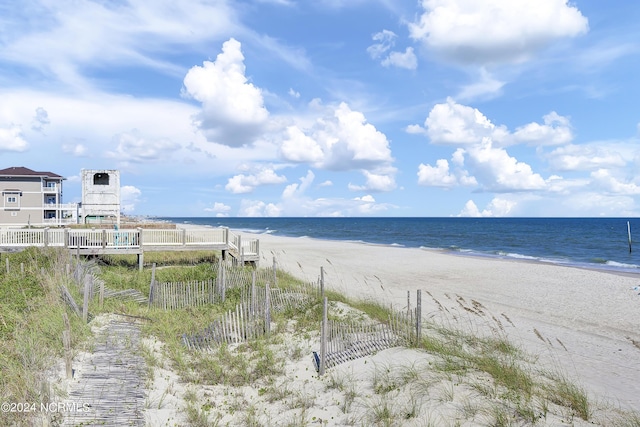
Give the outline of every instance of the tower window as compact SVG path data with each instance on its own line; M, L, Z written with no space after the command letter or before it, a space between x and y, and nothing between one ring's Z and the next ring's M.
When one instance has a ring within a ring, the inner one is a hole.
M95 173L93 177L93 185L109 185L109 174L105 173Z

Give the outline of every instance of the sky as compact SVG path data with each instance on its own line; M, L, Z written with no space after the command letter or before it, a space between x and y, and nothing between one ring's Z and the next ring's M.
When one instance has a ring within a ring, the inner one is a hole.
M121 174L122 212L131 215L170 216L327 216L640 217L640 3L623 0L239 0L0 0L0 168L20 166L65 176L63 202L81 202L81 169L117 169Z

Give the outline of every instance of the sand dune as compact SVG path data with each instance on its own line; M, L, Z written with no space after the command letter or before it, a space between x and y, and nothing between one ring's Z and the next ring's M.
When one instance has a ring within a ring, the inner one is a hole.
M476 301L501 320L510 339L538 357L540 362L562 371L587 389L590 394L599 401L607 401L627 409L640 410L640 296L635 288L640 281L640 277L540 263L455 255L428 250L266 235L242 234L260 239L263 265L270 265L274 256L279 267L304 280L315 281L323 266L327 286L343 292L352 297L388 302L399 308L407 306L407 291L423 290L431 295L423 299L423 316L434 320L439 314L437 301L453 301L458 298ZM481 332L488 327L481 319L471 315L455 317L460 327Z

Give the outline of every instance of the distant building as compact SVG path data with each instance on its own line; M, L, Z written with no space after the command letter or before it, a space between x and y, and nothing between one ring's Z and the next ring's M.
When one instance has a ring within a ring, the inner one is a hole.
M2 191L2 203L0 213L0 226L57 226L77 222L78 204L62 204L62 185L65 178L52 172L39 172L23 167L10 167L0 170L0 191Z
M120 199L120 174L118 170L87 170L83 169L81 172L82 186L82 223L101 223L106 222L119 224L121 204Z

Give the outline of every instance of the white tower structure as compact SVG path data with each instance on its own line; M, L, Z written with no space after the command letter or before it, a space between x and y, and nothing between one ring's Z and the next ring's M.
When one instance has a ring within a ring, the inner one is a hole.
M115 221L119 227L120 221L120 210L121 206L120 195L120 174L118 170L86 170L81 170L82 184L82 217L84 223L91 222L102 222L106 220Z

